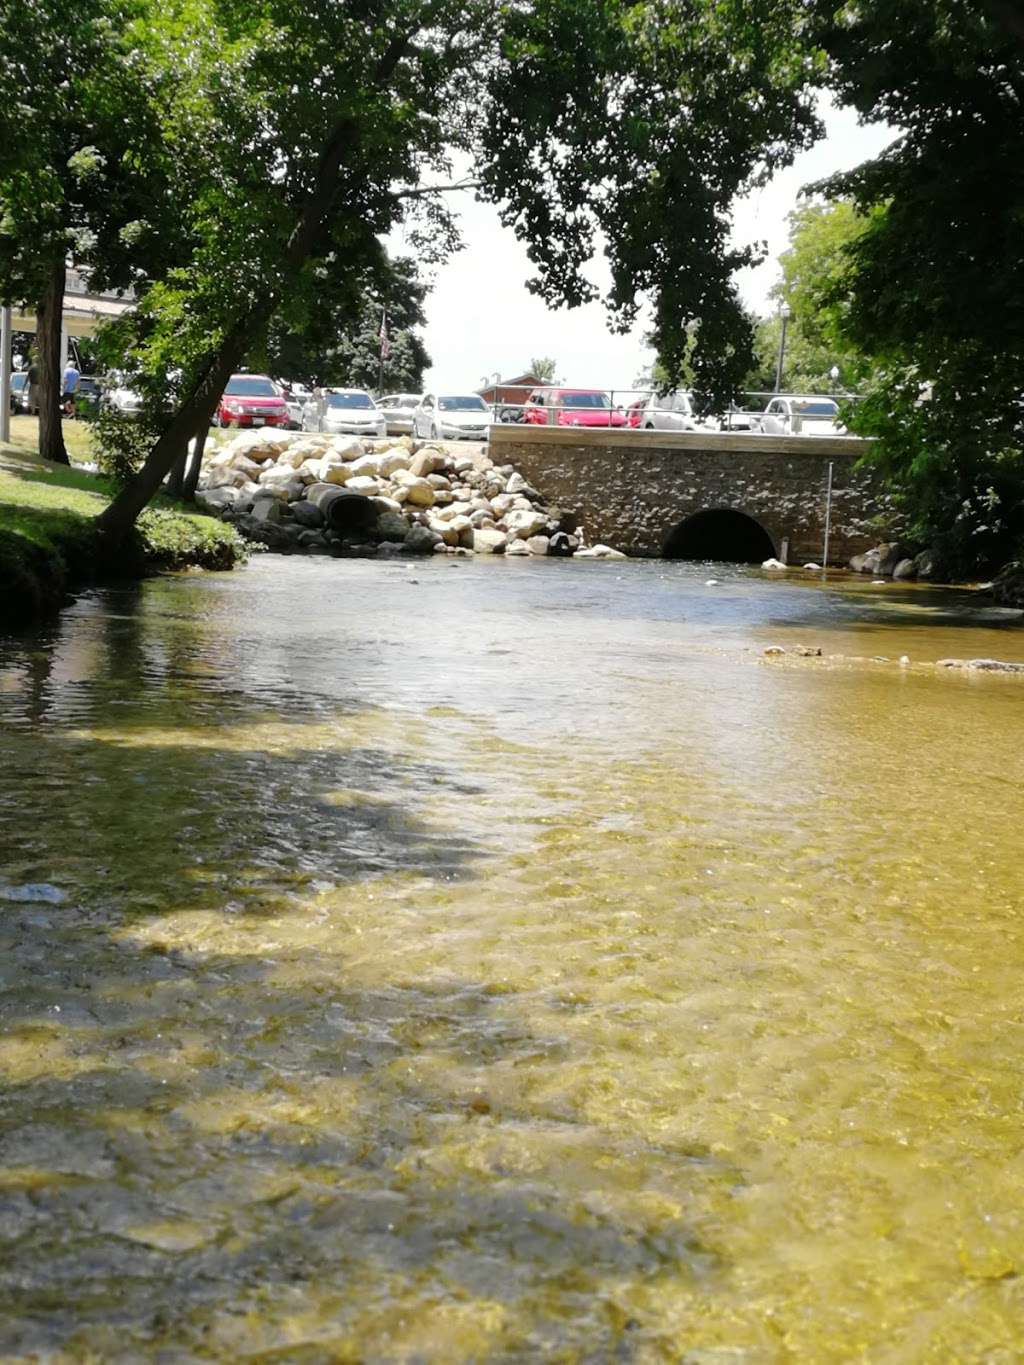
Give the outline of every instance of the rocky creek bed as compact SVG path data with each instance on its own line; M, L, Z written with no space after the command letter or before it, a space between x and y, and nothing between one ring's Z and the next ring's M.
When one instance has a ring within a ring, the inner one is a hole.
M439 444L417 444L408 437L374 440L264 429L240 433L204 462L198 501L236 527L245 538L275 551L321 553L342 557L383 557L426 554L625 558L620 552L604 545L588 545L577 520L549 502L510 465L496 465L485 452L456 453Z

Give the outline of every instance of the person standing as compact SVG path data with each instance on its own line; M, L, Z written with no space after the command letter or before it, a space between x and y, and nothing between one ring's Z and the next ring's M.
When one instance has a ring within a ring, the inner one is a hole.
M34 356L30 356L30 363L28 368L26 386L26 410L29 415L38 412L39 400L39 368Z
M75 397L80 378L80 372L73 361L69 361L63 375L62 388L62 405L66 415L72 415L74 409Z

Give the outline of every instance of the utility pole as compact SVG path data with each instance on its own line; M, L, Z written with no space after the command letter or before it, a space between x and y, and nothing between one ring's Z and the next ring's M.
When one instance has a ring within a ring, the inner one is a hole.
M774 388L774 393L781 392L786 340L787 324L791 314L789 303L783 302L780 307L779 314L781 321L781 329Z
M0 310L0 442L10 442L10 412L12 349L12 314L10 305L4 305Z

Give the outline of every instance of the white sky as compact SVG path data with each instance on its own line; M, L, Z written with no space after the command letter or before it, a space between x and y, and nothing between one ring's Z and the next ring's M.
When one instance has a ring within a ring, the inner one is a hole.
M425 342L434 362L426 377L427 389L463 392L477 388L496 371L508 378L523 372L532 356L552 355L557 361L557 377L568 384L627 388L652 357L641 343L642 323L628 335L610 334L601 304L554 312L524 288L526 279L533 273L524 251L510 230L501 227L494 207L476 202L470 192L458 196L465 247L437 271L433 290L427 299ZM757 311L766 310L768 292L777 276L776 258L787 245L786 215L797 205L800 187L876 155L893 138L893 131L882 125L859 126L854 111L825 106L826 137L758 192L736 204L734 234L737 242L767 241L769 256L761 267L741 272L737 281L744 300ZM404 249L398 236L390 244L394 252Z

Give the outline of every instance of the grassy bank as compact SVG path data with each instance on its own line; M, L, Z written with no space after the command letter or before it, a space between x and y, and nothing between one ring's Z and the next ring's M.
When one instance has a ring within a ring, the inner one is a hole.
M0 446L0 624L22 624L58 607L70 589L100 580L141 577L151 573L195 566L210 569L229 569L244 557L244 546L231 527L160 497L140 518L135 532L113 557L101 557L94 519L105 507L113 490L108 479L78 469L46 464L22 444Z

